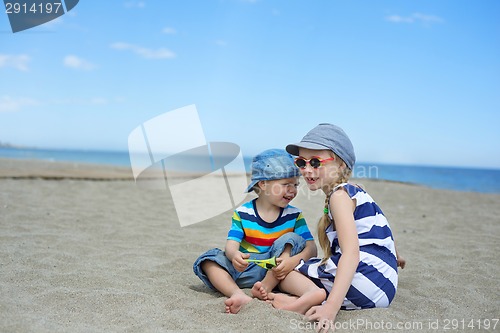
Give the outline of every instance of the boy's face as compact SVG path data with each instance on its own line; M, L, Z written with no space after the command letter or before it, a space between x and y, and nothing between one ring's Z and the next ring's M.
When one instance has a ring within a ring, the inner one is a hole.
M263 181L258 185L261 189L259 196L261 198L276 206L283 208L287 206L295 197L297 194L297 188L299 184L299 177L294 177L292 178L281 179L277 180Z

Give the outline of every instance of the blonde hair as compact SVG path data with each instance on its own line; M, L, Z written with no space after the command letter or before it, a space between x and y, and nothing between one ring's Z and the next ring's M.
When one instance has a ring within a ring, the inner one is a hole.
M318 223L317 230L318 238L320 246L323 251L323 257L321 263L323 265L332 254L331 245L328 238L326 231L327 228L331 223L334 231L335 229L335 224L333 220L329 216L329 204L330 198L333 193L335 187L342 183L346 183L352 174L352 170L347 167L345 163L335 154L333 155L340 160L345 167L340 173L337 181L330 185L330 192L326 195L324 207L324 214L320 219Z

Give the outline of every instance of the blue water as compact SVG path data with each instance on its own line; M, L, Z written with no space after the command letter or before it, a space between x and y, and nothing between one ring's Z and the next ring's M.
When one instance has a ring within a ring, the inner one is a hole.
M372 164L360 163L355 166L353 175L358 178L372 178L411 183L423 185L433 188L454 190L461 191L489 193L500 193L500 170L496 169L490 169L447 167L419 166L404 165Z
M500 169L484 169L449 167L414 166L408 165L395 165L375 163L357 163L352 175L357 178L370 178L411 183L423 185L433 188L486 193L500 193ZM130 161L128 152L108 151L88 151L66 150L32 149L0 148L0 157L20 159L35 159L53 161L63 161L110 165L130 168ZM247 171L250 170L251 157L244 158Z
M118 166L130 167L130 161L128 152L110 151L94 151L72 150L61 150L39 149L28 149L6 148L0 147L0 157L19 159L30 159L52 161L58 161L79 162L95 164L100 164Z

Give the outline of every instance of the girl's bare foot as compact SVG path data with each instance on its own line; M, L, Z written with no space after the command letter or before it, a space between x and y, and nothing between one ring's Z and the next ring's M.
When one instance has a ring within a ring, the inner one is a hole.
M258 299L266 301L268 298L268 293L266 289L263 285L261 281L257 281L253 286L251 290L251 294Z
M297 301L298 297L296 296L292 296L287 294L279 293L268 293L268 299L275 308L279 309L283 309L296 301Z
M224 302L225 304L225 309L226 313L233 314L234 314L238 313L245 304L249 303L252 299L252 298L241 291L234 294Z
M313 306L321 304L326 298L326 293L324 289L316 289L307 292L300 297L290 296L286 294L280 294L268 293L268 299L271 300L273 307L284 310L292 311L297 313L304 314Z

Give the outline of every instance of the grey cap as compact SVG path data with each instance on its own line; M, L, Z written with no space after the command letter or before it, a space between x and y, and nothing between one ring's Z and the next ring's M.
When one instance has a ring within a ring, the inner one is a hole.
M300 170L295 166L293 157L284 150L282 149L270 149L264 151L253 158L251 166L252 171L251 182L245 192L251 192L256 184L260 181L267 180L273 180L291 178L300 176Z
M349 138L341 128L332 124L325 123L321 123L306 134L299 143L287 145L286 150L291 154L297 156L299 155L299 148L303 148L315 150L331 150L344 161L349 169L353 169L356 159L353 146Z

